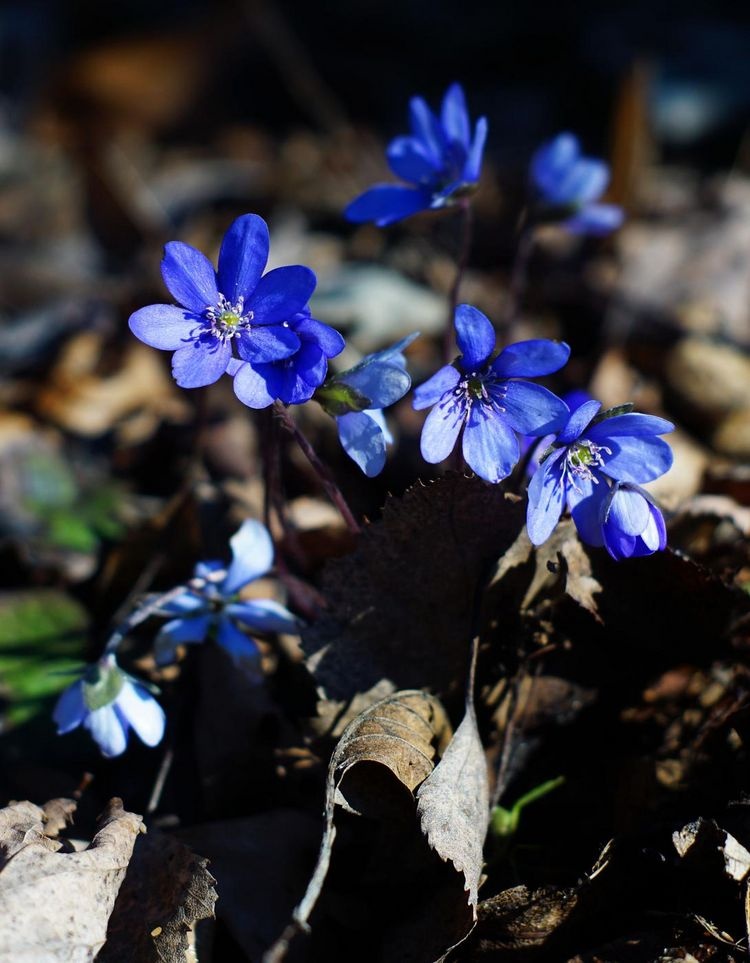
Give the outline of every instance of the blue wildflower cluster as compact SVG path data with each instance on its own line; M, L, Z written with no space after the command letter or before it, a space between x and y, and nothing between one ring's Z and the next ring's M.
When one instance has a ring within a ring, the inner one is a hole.
M472 304L455 304L460 272L451 301L458 355L414 390L413 409L428 410L421 433L420 450L427 463L441 463L459 446L465 462L480 478L494 485L509 477L523 457L522 483L529 479L527 524L530 541L541 546L549 537L567 508L584 543L604 547L617 560L654 553L667 545L664 518L644 486L670 469L673 453L661 436L674 428L664 419L632 412L628 405L602 412L600 404L579 391L562 399L534 380L559 372L571 355L567 344L546 339L527 340L498 347L494 324ZM270 245L268 226L259 215L247 214L233 221L221 244L217 269L202 253L182 242L167 243L161 267L163 280L175 303L149 305L130 315L129 328L145 344L172 352L172 371L178 386L197 389L229 375L237 398L252 410L274 407L292 431L285 408L315 400L334 421L343 450L369 478L382 472L392 439L383 411L405 397L412 385L405 353L416 333L365 357L348 370L329 372L329 363L345 349L343 335L313 316L310 300L316 285L315 273L301 264L266 271ZM262 679L259 635L299 632L300 621L275 599L242 597L242 590L272 569L275 548L267 528L256 520L246 520L230 541L231 561L200 561L190 581L147 603L139 620L156 615L167 619L154 640L157 665L174 663L179 646L214 642L259 683ZM421 211L468 205L479 181L487 131L486 118L471 123L462 87L451 85L437 114L418 96L410 104L411 132L392 141L386 152L392 172L406 183L375 185L353 201L344 212L348 220L386 226ZM53 715L61 735L83 725L109 758L124 752L131 728L148 747L161 742L166 717L148 687L121 670L111 644L102 658L61 694ZM556 222L572 233L602 235L619 227L624 217L619 207L600 202L610 179L605 162L583 156L576 136L564 132L538 149L529 165L528 226ZM326 491L341 509L338 488L320 469ZM314 467L319 458L299 432L296 437Z

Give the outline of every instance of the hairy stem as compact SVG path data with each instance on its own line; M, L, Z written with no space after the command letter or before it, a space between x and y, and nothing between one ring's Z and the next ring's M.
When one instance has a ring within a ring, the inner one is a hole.
M444 335L443 348L444 363L449 364L455 355L454 342L454 317L459 295L460 287L469 258L472 243L474 222L473 209L470 199L466 198L461 203L461 231L455 278L449 292L449 308Z
M303 453L318 476L328 497L341 514L350 532L356 535L361 534L361 529L327 466L323 463L308 440L282 403L277 400L274 404L274 409L284 427L292 434Z

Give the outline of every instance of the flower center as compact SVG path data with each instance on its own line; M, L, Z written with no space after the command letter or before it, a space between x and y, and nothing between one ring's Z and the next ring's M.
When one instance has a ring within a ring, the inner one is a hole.
M498 381L492 372L488 370L482 371L475 371L463 377L449 395L454 405L468 412L474 403L478 403L487 408L503 413L506 409L500 404L507 392L502 382Z
M244 304L244 297L240 296L235 304L230 303L223 294L219 294L217 304L206 308L206 317L210 325L211 333L221 341L231 340L242 332L250 329L254 315L252 310L245 311Z
M595 470L604 466L603 454L611 455L611 449L605 446L600 446L586 440L582 440L568 447L563 466L563 477L567 476L575 490L580 493L581 489L578 481L586 479L598 484L600 480L596 477Z

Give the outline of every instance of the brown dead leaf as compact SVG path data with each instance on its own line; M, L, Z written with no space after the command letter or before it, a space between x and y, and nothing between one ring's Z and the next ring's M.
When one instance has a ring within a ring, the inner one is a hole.
M418 809L422 828L430 844L444 860L451 861L459 873L463 873L470 903L476 917L478 890L483 863L482 853L489 815L489 795L487 767L472 701L468 700L464 718L437 766L417 790Z
M521 605L522 611L529 611L539 600L548 600L555 595L555 587L562 582L563 591L600 621L595 595L601 591L601 584L593 577L588 554L579 539L572 518L562 519L547 541L534 549L524 528L508 551L500 558L490 584L490 588L498 583L510 570L526 563L533 553L535 569Z
M120 799L113 799L100 818L98 832L89 846L81 852L69 853L59 852L62 844L51 839L44 832L45 811L27 802L19 803L0 811L0 905L2 916L0 931L0 958L10 960L32 960L36 963L74 963L92 960L105 942L108 921L130 859L135 841L142 828L141 817L123 810Z
M142 963L188 963L192 958L189 954L190 945L194 939L194 927L197 921L213 917L217 894L214 887L215 879L207 870L208 860L195 855L182 843L173 837L158 833L139 836L107 928L107 940L97 959L102 963L121 963L127 959Z
M378 818L395 816L398 803L388 792L395 788L402 801L414 801L412 793L433 770L436 748L445 745L450 736L450 725L441 704L435 697L418 690L399 691L368 708L349 725L342 735L329 763L325 806L326 826L316 867L303 898L294 911L292 924L265 957L269 963L283 959L293 934L308 927L308 920L320 896L329 868L336 831L334 820L336 805L353 814Z
M385 505L382 520L366 528L354 553L329 564L323 589L331 608L302 639L310 668L328 698L346 700L388 678L397 688L427 687L439 694L454 689L466 675L466 639L471 637L476 590L490 565L512 545L523 523L524 505L477 478L450 474L428 485L416 484L401 498L391 498Z
M680 857L697 862L703 872L709 871L720 855L723 861L722 866L724 873L735 882L742 882L750 872L750 852L733 836L718 826L715 821L701 817L672 833L673 844Z
M39 413L66 430L87 437L96 437L114 429L124 432L128 442L134 443L147 437L154 431L162 417L181 419L186 417L188 409L185 401L178 394L157 353L143 345L134 343L125 350L121 364L114 373L102 377L96 370L103 346L100 337L88 331L70 341L52 373L51 382L38 394L37 405Z

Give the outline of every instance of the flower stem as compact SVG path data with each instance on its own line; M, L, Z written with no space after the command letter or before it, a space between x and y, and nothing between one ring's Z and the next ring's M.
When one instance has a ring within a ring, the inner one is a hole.
M534 226L529 220L528 213L525 208L520 215L516 231L518 241L510 279L507 304L503 321L503 335L506 343L510 343L514 336L514 329L517 325L528 280L528 270L535 239L535 231Z
M285 428L292 434L303 453L318 476L328 497L341 514L350 532L356 535L360 534L362 530L350 509L341 491L335 482L329 469L321 460L304 434L289 413L283 403L276 401L274 405L274 410Z
M443 348L443 357L446 364L450 363L455 355L454 340L454 318L462 279L467 266L472 243L474 222L473 209L470 199L466 198L461 203L461 235L455 277L449 293L449 308L444 335Z

